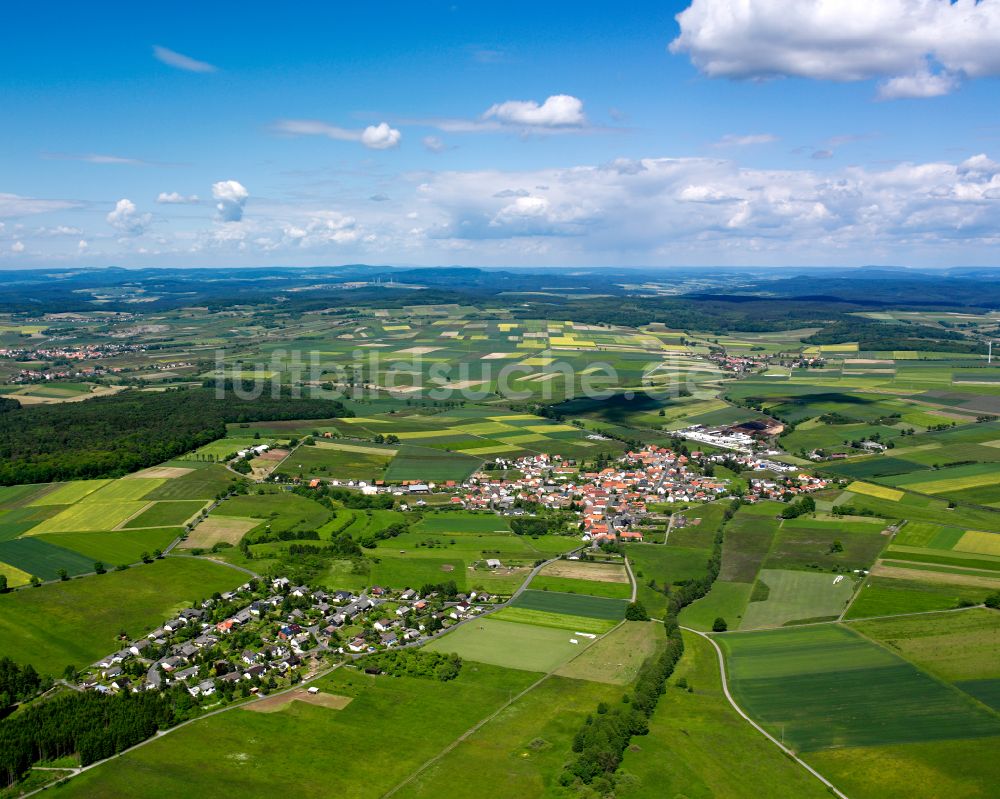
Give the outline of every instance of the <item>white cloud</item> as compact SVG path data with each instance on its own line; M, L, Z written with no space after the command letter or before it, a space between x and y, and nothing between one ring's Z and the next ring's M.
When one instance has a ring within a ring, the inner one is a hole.
M950 93L958 87L959 81L955 75L946 73L934 74L924 71L914 74L895 77L882 82L879 87L878 94L879 98L884 100L901 99L918 99L942 96Z
M681 34L669 45L672 52L688 54L695 66L707 76L743 79L764 79L790 76L837 81L884 79L879 95L884 98L937 96L955 90L961 79L1000 75L1000 2L994 0L750 0L695 0L677 16Z
M208 62L200 61L162 46L156 45L153 48L153 54L155 58L165 64L182 70L199 73L209 73L217 71L216 67Z
M148 213L139 213L135 205L131 200L122 198L118 201L114 209L107 216L105 221L123 235L136 236L143 234L152 222L152 216Z
M434 136L426 136L420 141L426 150L432 153L438 153L442 152L447 148L444 142L440 137Z
M86 240L82 239L77 243L77 249L79 253L85 252L89 248L89 244Z
M761 134L750 134L746 135L730 134L725 135L712 146L721 148L728 147L743 147L773 143L778 141L778 137L769 133L763 133Z
M384 122L358 130L343 128L315 120L280 120L273 126L276 131L291 135L320 135L334 140L359 142L371 149L390 149L398 146L402 136L401 132Z
M194 204L199 202L199 197L196 195L185 196L177 192L160 192L155 201L160 204Z
M483 115L483 119L494 119L502 124L532 127L562 127L571 126L578 127L586 124L582 101L576 97L561 94L548 97L542 104L532 101L519 101L511 100L491 106Z
M150 165L150 162L131 157L97 153L79 154L51 152L42 154L42 158L49 160L69 160L101 165L130 165L141 166Z
M217 202L216 207L220 220L224 222L237 222L242 221L245 205L249 197L249 191L240 183L234 180L225 180L212 184L212 195Z
M375 126L368 126L362 131L360 139L365 146L371 149L388 149L397 147L401 138L401 134L399 130L391 128L387 123L383 122Z
M20 241L16 241L11 245L10 249L12 253L17 254L23 253L25 249L25 245Z
M0 218L17 217L51 212L69 209L77 207L78 203L72 201L31 198L9 193L0 193Z

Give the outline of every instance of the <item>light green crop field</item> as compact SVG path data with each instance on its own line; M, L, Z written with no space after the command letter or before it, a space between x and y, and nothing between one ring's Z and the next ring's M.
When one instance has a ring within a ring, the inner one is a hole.
M102 503L83 501L69 507L52 517L41 522L30 530L30 534L35 535L42 533L86 531L104 531L111 530L142 510L151 503L139 500Z
M528 624L539 626L593 634L603 634L612 629L617 623L613 620L600 619L584 616L577 616L509 606L491 615L490 619Z
M510 527L507 518L491 513L483 514L460 511L451 511L438 513L427 513L422 518L413 528L415 532L437 534L470 533L510 533Z
M649 735L632 740L637 745L626 750L620 772L628 777L614 793L622 799L663 799L667 797L698 797L704 799L822 799L830 796L821 783L784 755L737 714L723 695L716 653L710 642L692 633L684 633L685 651L649 723ZM687 680L691 691L676 687L677 680Z
M199 721L88 772L59 790L67 797L142 796L151 799L175 799L180 796L234 796L257 799L273 796L276 775L295 774L295 795L304 799L326 799L331 796L360 799L382 796L477 723L487 717L539 678L540 674L466 662L458 678L448 682L408 677L368 676L346 667L337 670L315 683L325 692L353 699L342 711L294 701L276 712L263 713L235 710ZM363 757L345 742L356 741L360 731L380 731L367 740Z
M227 567L198 559L169 557L163 560L128 570L47 585L31 591L20 591L0 596L0 655L6 655L21 663L30 663L43 673L60 674L68 663L82 668L119 647L117 636L122 628L131 636L138 636L153 629L167 619L171 613L215 592L228 590L244 582L246 575Z
M790 623L834 619L844 610L853 594L856 582L852 577L825 573L772 569L762 569L757 579L768 587L768 595L765 601L749 601L739 629L744 630L783 626Z
M732 691L739 705L773 734L780 735L800 752L847 746L879 745L1000 735L1000 718L960 691L933 678L899 656L841 625L832 624L770 631L724 634L716 638L726 653Z
M86 495L81 501L83 503L106 504L122 502L137 501L143 499L152 491L158 488L167 481L163 478L129 478L110 481L105 485Z
M78 502L88 495L109 484L111 480L82 480L63 484L35 499L30 504L34 506L45 505L70 505Z

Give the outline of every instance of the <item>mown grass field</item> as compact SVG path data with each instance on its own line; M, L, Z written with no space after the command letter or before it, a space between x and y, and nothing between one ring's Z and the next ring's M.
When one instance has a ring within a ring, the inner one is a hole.
M313 446L300 446L281 465L275 473L293 476L331 478L346 480L370 480L381 479L395 451L387 450L381 453L373 449L365 452L352 451L323 443L318 443Z
M770 569L800 569L804 568L847 571L870 568L890 538L881 534L887 523L880 519L850 521L833 519L800 518L781 521L771 549L764 563L764 567Z
M662 649L666 641L663 625L657 622L642 622L626 621L591 645L582 653L556 671L561 676L627 686L635 679L643 662Z
M777 569L761 569L757 580L767 586L767 598L762 601L749 601L740 624L740 630L747 630L772 627L780 627L788 624L831 619L836 618L846 607L854 591L856 583L853 577L836 576L831 574Z
M425 762L538 678L536 673L467 662L458 678L445 683L430 679L374 677L344 667L317 681L324 692L353 698L342 711L295 701L273 714L236 710L202 720L88 772L59 791L67 797L142 796L151 799L175 799L180 796L236 796L254 799L274 797L276 775L295 774L295 795L307 799L326 799L331 796L365 799L385 794ZM350 742L355 741L366 730L363 757Z
M626 751L620 770L626 778L615 792L622 799L662 799L666 797L687 797L703 799L822 799L829 796L824 786L781 752L749 725L729 704L722 692L717 656L711 643L692 633L684 633L685 652L652 716L648 735L634 739L635 746ZM686 680L692 691L675 686L680 679Z
M431 651L458 653L463 659L510 668L538 672L550 672L592 644L591 640L584 637L576 637L570 630L484 618L471 621L426 644L425 648ZM578 644L570 642L574 637Z
M122 525L123 529L154 527L177 526L182 525L201 510L206 503L199 500L189 500L185 501L158 501Z
M58 676L69 663L82 668L121 646L116 637L121 629L133 636L144 634L166 620L170 613L214 592L229 590L245 581L247 575L224 566L191 558L167 558L145 566L0 595L0 655L6 655L21 663L30 663L41 672Z
M721 635L717 639L726 652L731 688L738 703L773 734L782 738L800 752L847 746L867 746L1000 735L1000 719L956 689L938 681L905 660L841 625L821 625L813 627Z
M613 620L601 619L584 616L579 616L508 606L491 615L490 618L497 620L529 624L545 627L595 634L604 634L613 628L617 622Z
M717 579L708 594L682 610L679 619L681 624L702 631L711 631L715 618L723 618L731 629L737 629L741 622L751 595L752 583L731 582Z

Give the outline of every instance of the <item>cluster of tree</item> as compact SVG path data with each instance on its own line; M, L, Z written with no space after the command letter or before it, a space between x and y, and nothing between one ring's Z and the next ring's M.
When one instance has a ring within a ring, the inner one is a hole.
M513 518L510 523L512 531L518 535L536 537L551 533L557 534L565 531L565 525L561 518L544 516L541 517Z
M426 597L434 592L447 599L453 599L460 593L455 580L450 580L442 583L434 584L427 583L423 585L420 590L420 595Z
M339 401L264 397L248 401L200 388L149 393L130 390L77 403L24 406L0 402L0 485L120 476L162 462L225 436L227 423L247 421L339 417L352 415Z
M380 530L360 538L358 543L363 547L370 549L374 549L380 540L386 540L397 537L409 531L409 525L404 522L396 522Z
M644 605L640 601L629 602L626 608L625 615L625 619L629 621L648 621L650 618Z
M173 725L178 720L175 704L183 693L186 705L191 703L184 687L167 691L154 691L135 694L125 692L109 695L92 692L70 692L26 706L22 711L0 722L0 786L10 786L22 778L34 762L78 754L83 766L111 756L128 748Z
M38 674L32 665L28 664L22 667L8 657L0 657L0 716L8 708L17 703L33 698L51 685L51 680Z
M462 665L462 658L454 653L443 653L412 649L398 649L381 652L366 656L358 661L359 667L368 671L386 674L394 677L409 676L448 681L454 679L459 675Z
M783 508L781 514L782 518L789 519L796 518L805 514L815 512L816 506L815 501L812 496L805 495L787 505Z
M315 498L333 500L350 509L391 509L395 501L394 497L387 493L368 495L363 494L357 491L322 484L316 488L300 487L293 489L294 493Z
M879 514L869 509L845 504L843 505L835 505L830 509L833 516L866 516L873 517Z
M932 350L940 352L969 353L980 352L984 349L981 343L967 337L960 332L919 324L887 323L870 320L859 317L849 317L826 325L803 341L808 344L823 345L857 342L860 350Z
M568 785L577 780L590 785L601 778L608 780L618 768L623 754L633 736L647 734L649 729L648 720L653 713L667 681L683 653L683 643L680 630L673 618L665 621L667 645L660 655L651 657L642 665L631 693L623 697L622 702L613 708L602 702L598 705L596 714L588 716L584 724L574 737L572 749L578 755L567 767L561 778L563 784Z
M725 523L732 518L742 501L736 498L724 512L724 521L714 538L712 554L706 565L706 574L701 578L686 582L668 595L668 607L664 625L668 646L657 656L653 656L642 665L631 695L624 696L622 704L612 709L602 702L598 707L596 714L589 716L574 738L573 750L578 755L567 767L560 779L564 786L578 781L595 786L602 796L611 793L614 774L632 737L648 733L648 723L666 683L684 651L682 636L677 621L677 615L684 607L707 594L720 572Z

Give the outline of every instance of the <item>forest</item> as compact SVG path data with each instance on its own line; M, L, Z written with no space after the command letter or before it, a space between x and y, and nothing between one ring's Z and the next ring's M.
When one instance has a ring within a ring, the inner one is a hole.
M8 401L0 405L0 485L48 482L121 476L165 461L225 436L227 423L268 420L333 418L353 415L341 403L331 400L266 396L246 401L230 395L221 398L213 391L201 388L146 392L129 390L110 396L94 398L84 402L23 407Z

